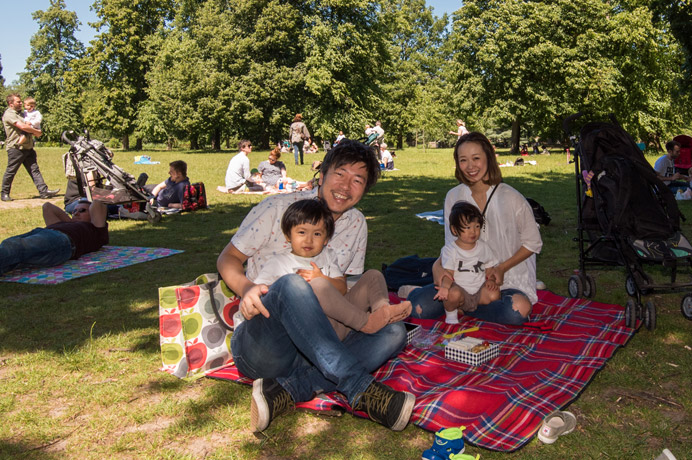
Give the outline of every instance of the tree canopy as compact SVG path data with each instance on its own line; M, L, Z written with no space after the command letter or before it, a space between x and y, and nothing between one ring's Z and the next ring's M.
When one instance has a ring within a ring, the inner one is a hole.
M317 138L333 139L341 129L351 138L361 137L364 125L382 119L388 142L402 145L405 139L443 140L457 118L465 119L470 129L502 132L512 126L515 147L521 136L560 139L561 119L579 110L599 117L613 112L636 138L656 140L690 128L690 8L685 0L524 0L466 0L451 17L436 17L423 0L106 0L95 0L93 7L99 18L96 38L85 47L73 36L80 24L75 13L66 11L64 0L51 0L48 10L33 13L40 29L31 39L32 52L21 81L43 110L50 138L67 126L84 127L120 138L127 149L130 137L158 142L189 141L192 148L207 146L219 149L224 139L248 138L265 147L285 137L294 115L300 112Z

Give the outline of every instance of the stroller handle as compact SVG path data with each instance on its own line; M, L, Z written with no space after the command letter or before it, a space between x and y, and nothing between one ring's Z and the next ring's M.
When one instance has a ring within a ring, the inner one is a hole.
M572 133L571 132L570 126L573 121L579 118L584 114L581 111L571 115L564 119L563 124L563 130L568 136Z
M63 142L72 146L75 144L77 135L76 134L73 130L68 130L70 131L63 131L61 135L61 139ZM70 138L71 135L74 138Z

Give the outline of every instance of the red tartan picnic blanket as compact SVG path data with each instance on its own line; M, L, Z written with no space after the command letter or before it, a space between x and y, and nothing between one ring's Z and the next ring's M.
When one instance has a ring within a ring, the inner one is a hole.
M514 451L530 441L539 429L542 421L553 410L563 408L575 399L618 348L626 344L635 331L624 326L624 307L594 302L583 299L567 299L546 291L539 291L539 301L534 307L530 322L523 327L498 325L465 317L460 325L446 325L443 321L417 320L426 331L443 334L479 325L480 330L466 335L500 343L499 356L476 367L446 359L442 347L419 349L409 345L397 356L375 372L376 379L396 389L409 391L417 397L411 422L425 430L436 431L441 428L465 426L465 441L480 447L501 451ZM332 410L336 406L349 410L346 400L339 393L330 393L297 406L315 410ZM214 372L209 377L252 383L249 379L242 377L233 365Z

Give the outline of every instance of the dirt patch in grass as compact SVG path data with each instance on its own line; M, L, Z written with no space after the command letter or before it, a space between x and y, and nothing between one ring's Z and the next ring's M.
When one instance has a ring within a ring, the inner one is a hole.
M54 199L46 200L38 198L33 198L31 199L15 199L12 201L7 202L3 201L0 201L0 210L9 209L14 209L33 208L40 207L47 202L51 202L57 206L62 207L63 202L62 197L60 200Z

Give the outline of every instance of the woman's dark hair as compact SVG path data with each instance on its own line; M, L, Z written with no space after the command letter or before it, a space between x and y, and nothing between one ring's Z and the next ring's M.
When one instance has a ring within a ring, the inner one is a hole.
M482 227L484 223L484 218L479 209L468 201L458 201L452 207L449 218L449 223L450 229L453 235L458 236L464 227L471 223L476 222Z
M304 199L295 202L288 207L284 213L281 220L281 229L285 236L290 236L291 229L298 225L307 223L317 225L320 221L324 222L328 240L333 236L335 228L334 218L324 202L319 199Z
M482 180L489 185L496 185L502 182L502 177L496 157L494 148L486 136L479 132L470 132L460 137L457 142L454 148L455 176L459 182L470 186L470 184L461 171L459 167L459 149L464 143L471 142L480 145L486 156L487 162L487 179Z
M240 141L238 145L239 150L241 150L247 146L251 144L251 141L247 140L248 139L244 139Z
M344 165L351 165L360 162L364 162L367 170L367 176L365 188L366 193L377 181L380 177L381 171L378 159L373 149L360 142L348 139L344 139L331 149L325 156L320 166L319 170L323 176Z

